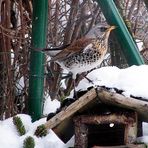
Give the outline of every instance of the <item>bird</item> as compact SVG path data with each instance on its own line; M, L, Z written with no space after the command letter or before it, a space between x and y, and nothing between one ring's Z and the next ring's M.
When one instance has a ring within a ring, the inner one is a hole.
M63 69L65 69L72 73L72 77L75 81L76 77L76 75L85 72L87 72L99 66L102 62L107 52L108 48L108 42L109 36L111 31L117 27L113 26L101 26L99 25L95 27L83 37L79 39L76 40L69 45L61 51L51 58L51 61L54 61L59 64L62 68Z
M76 78L77 74L80 74L84 72L87 72L99 66L102 62L107 52L108 48L108 42L109 36L112 30L116 28L116 26L111 26L104 24L106 25L97 25L92 28L85 36L74 41L70 44L66 45L63 45L63 47L59 48L54 48L50 50L56 49L59 51L60 48L61 51L57 53L55 54L56 55L52 54L51 58L50 62L54 62L58 63L61 67L63 69L65 69L69 71L72 75L74 91L74 95L77 99L77 94L75 88L76 88L75 83ZM48 49L44 49L43 51L44 51L49 55L51 55L48 51ZM89 82L93 83L92 81L85 76L84 76Z

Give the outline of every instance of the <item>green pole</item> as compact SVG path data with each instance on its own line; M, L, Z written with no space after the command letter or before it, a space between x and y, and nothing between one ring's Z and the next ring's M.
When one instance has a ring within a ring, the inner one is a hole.
M43 102L43 95L44 77L44 60L45 56L43 52L33 50L33 49L38 48L44 48L46 45L46 38L47 22L48 4L48 0L33 0L33 11L32 30L32 41L31 46L33 47L31 51L30 58L30 65L29 84L29 96L28 105L29 113L31 116L33 121L34 121L40 118L42 114Z
M145 4L147 8L148 11L148 0L144 0Z
M137 46L129 32L122 18L117 9L113 0L97 0L98 3L101 8L106 19L110 25L114 25L117 26L117 29L115 29L115 33L118 39L118 40L122 47L123 52L126 58L129 65L139 65L144 64L144 61L140 54Z

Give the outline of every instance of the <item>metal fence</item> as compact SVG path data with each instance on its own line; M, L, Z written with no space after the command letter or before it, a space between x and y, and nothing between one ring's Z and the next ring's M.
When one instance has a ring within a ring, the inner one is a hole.
M31 29L32 5L31 1L16 1L4 0L0 2L1 15L0 16L0 119L6 118L18 113L27 112L28 92L29 64L29 59L31 36ZM96 1L88 0L77 0L73 1L69 0L49 0L48 30L47 39L47 47L55 47L70 43L86 34L95 24L102 23L106 22L106 21ZM136 42L143 44L141 48L145 61L148 63L148 24L148 10L143 0L121 0L123 1L114 0L121 14L134 38ZM51 94L52 99L57 98L62 98L69 92L68 88L73 89L69 86L71 86L72 82L70 78L65 79L66 88L60 87L62 76L61 77L62 70L57 64L53 63L49 64L47 61L45 65L45 92ZM109 54L101 66L111 65L115 65L121 68L128 66L124 57L121 50L120 44L112 37L111 37ZM78 77L77 82L80 82L80 77ZM48 62L48 56L47 59Z

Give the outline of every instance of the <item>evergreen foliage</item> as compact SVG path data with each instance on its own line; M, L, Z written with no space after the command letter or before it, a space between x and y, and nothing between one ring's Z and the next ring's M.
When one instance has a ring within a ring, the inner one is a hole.
M46 128L45 125L42 125L38 126L35 132L35 135L38 137L46 136L47 134L48 133Z
M14 117L13 118L13 122L16 127L17 130L20 136L24 135L26 132L25 128L20 117L16 116Z
M23 148L34 148L35 146L35 142L33 138L33 137L30 136L25 139L23 144Z

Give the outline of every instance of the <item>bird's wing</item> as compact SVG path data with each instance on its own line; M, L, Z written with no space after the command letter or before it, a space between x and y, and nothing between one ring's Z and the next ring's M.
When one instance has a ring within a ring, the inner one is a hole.
M93 43L88 44L83 50L83 53L87 53L91 51L93 47Z
M93 40L92 41L92 42L86 46L83 50L83 53L87 53L93 50L97 50L98 51L102 48L101 45L101 40L95 39Z
M66 58L72 55L73 54L74 54L81 51L85 49L85 47L91 43L93 39L91 38L87 38L83 37L83 38L77 40L72 43L71 45L64 49L53 57L51 60L52 61L61 60Z

